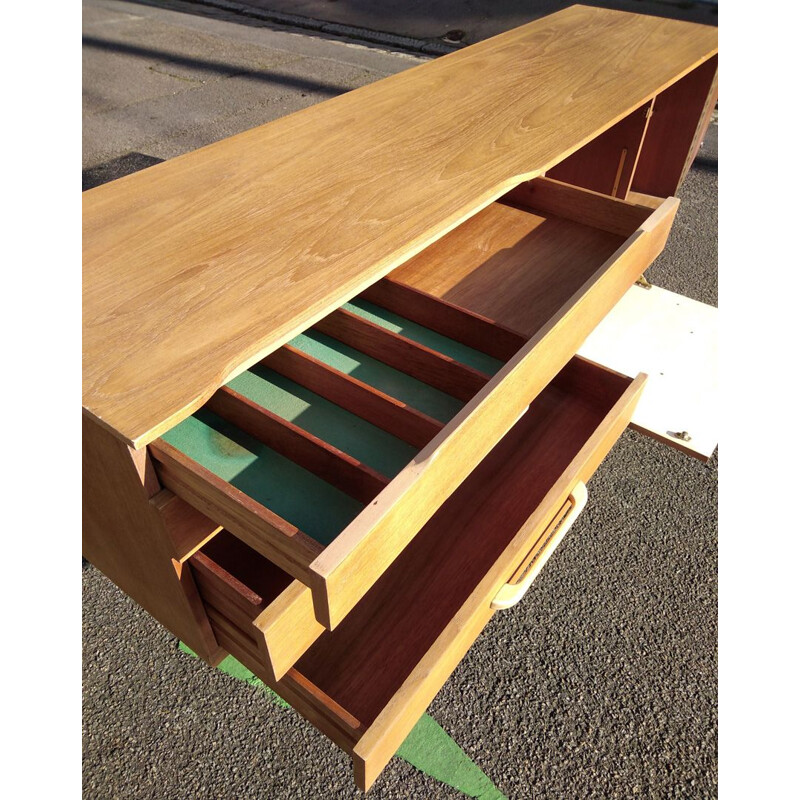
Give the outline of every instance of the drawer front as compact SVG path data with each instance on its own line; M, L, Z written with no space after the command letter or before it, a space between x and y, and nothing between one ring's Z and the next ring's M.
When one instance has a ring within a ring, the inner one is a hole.
M662 249L678 203L669 198L656 211L540 178L487 209L285 347L222 389L187 423L188 437L178 428L150 447L162 484L311 589L316 618L330 631L340 624L445 501L512 426L576 351L589 333ZM192 434L204 441L198 451Z
M280 681L272 682L253 654L230 640L231 651L353 758L356 779L362 790L370 787L492 615L544 563L580 508L581 489L627 424L644 383L644 376L631 380L577 357L557 376L518 423L426 525L335 631L325 631Z
M273 682L280 679L325 630L315 618L309 589L251 549L227 531L223 530L189 559L191 570L212 629L220 645L245 663L258 665L258 672Z

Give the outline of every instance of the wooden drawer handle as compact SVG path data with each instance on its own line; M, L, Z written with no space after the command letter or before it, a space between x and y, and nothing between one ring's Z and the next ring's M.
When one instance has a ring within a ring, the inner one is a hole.
M536 545L513 575L511 580L502 586L491 603L491 608L496 610L510 608L519 602L528 590L548 559L575 521L587 503L588 495L584 482L577 482L565 504L556 515Z

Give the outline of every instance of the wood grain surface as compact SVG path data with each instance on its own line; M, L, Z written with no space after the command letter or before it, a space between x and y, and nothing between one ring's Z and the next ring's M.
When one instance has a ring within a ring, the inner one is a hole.
M395 271L393 279L482 315L530 337L539 331L574 293L626 240L623 236L549 214L515 208L499 203L493 203ZM572 188L569 194L573 204L582 194Z
M677 198L668 198L604 263L597 266L547 320L540 319L529 341L381 493L308 567L317 617L329 630L337 626L439 507L514 424L521 413L567 363L593 329L662 250L678 206ZM519 320L530 322L524 303L518 304ZM501 285L495 284L496 298L503 293ZM478 292L476 299L483 302L487 296ZM582 226L557 220L576 229ZM470 311L493 315L468 306Z
M83 193L84 412L136 448L148 443L196 409L221 385L370 285L515 185L540 174L613 125L716 52L715 28L583 6L574 7L262 126Z

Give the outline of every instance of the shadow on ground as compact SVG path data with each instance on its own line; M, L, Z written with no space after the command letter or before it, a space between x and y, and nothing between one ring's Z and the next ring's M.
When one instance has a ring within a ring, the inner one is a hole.
M87 190L162 162L163 159L136 152L132 152L84 170L82 174L82 192Z
M371 31L444 45L443 52L485 39L575 4L570 0L475 0L467 4L460 0L132 0L141 4L257 26L276 23L369 41ZM711 0L584 0L582 4L717 26L717 4Z

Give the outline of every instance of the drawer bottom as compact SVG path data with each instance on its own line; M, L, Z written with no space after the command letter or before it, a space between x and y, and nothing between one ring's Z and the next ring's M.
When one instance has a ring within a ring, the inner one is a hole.
M528 411L423 528L380 579L334 631L324 631L279 682L271 678L251 648L241 641L222 613L215 612L209 619L222 645L268 683L310 721L353 756L357 784L366 791L380 773L495 611L508 603L494 601L514 594L505 583L517 584L536 574L563 531L562 519L572 514L581 488L627 425L646 378L642 375L633 380L576 357L535 400Z

